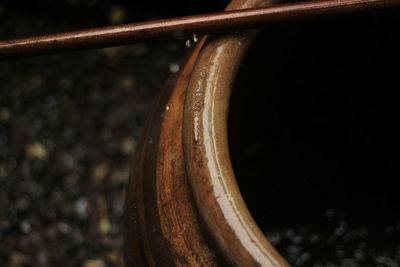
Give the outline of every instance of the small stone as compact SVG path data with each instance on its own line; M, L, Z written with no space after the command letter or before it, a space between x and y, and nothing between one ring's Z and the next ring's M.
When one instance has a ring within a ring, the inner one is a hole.
M24 197L21 197L16 200L15 205L16 210L20 211L24 211L28 208L31 203L28 198Z
M105 129L100 132L100 135L103 141L104 139L105 141L110 140L110 139L112 136L112 135L109 129L105 128L107 129Z
M127 169L116 169L118 170L114 170L111 175L111 181L113 184L120 185L124 185L128 182L129 178L129 170Z
M123 23L126 17L126 11L124 7L120 5L116 5L112 7L109 14L109 22L112 24L118 24Z
M75 158L70 154L67 153L63 155L63 161L64 165L67 169L71 169L75 167L76 167L76 165Z
M126 76L122 78L121 77L120 84L120 85L123 89L128 90L129 90L135 87L135 81L133 77L131 76Z
M83 218L87 216L87 212L88 202L86 198L79 198L75 203L75 211L79 216Z
M274 245L278 245L282 240L282 237L280 233L278 232L274 232L270 234L267 237L270 242Z
M121 151L125 154L129 154L134 151L134 150L136 146L136 141L132 138L127 137L122 140L120 147Z
M31 224L27 221L22 221L20 224L21 231L26 234L30 233L31 229Z
M78 183L79 179L80 178L76 175L68 175L63 178L63 183L65 187L69 188L74 186Z
M41 252L37 255L38 262L43 265L47 265L48 261L48 256L46 252L43 251Z
M26 256L23 254L19 252L14 252L10 255L9 262L9 266L22 266L26 261Z
M0 108L0 120L1 122L5 122L8 121L11 116L11 115L10 111L6 108Z
M120 264L122 260L122 254L117 251L112 251L107 254L107 259L111 262L115 264L121 265Z
M285 237L287 238L289 238L293 237L295 232L293 231L295 230L290 228L285 231Z
M310 257L311 259L311 254L307 252L306 252L302 254L297 258L296 263L297 266L302 266L306 263L305 262L309 261Z
M86 260L83 265L83 267L105 267L106 265L104 261L99 259L94 259L90 260Z
M291 240L293 244L299 245L299 244L303 243L304 239L303 237L299 235L294 235L296 236L293 236Z
M67 223L62 222L58 224L58 231L59 229L60 233L65 234L69 234L71 232L71 228L70 227Z
M1 231L8 228L10 226L10 222L7 220L0 220L0 231Z
M108 233L109 233L109 232L111 228L111 226L109 220L106 218L102 218L101 220L100 218L99 229L100 233L104 235Z
M109 170L109 164L108 162L104 162L96 166L92 169L92 176L91 174L92 179L96 185L97 184L100 183L105 177L108 174Z
M42 143L38 142L34 142L27 146L26 150L26 154L28 158L33 159L45 159L47 156L47 151L45 147Z
M321 239L321 237L317 234L312 234L309 238L309 240L311 243L312 244L318 243Z

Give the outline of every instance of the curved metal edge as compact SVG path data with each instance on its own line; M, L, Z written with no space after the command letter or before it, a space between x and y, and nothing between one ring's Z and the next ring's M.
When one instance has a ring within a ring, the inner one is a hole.
M202 40L191 52L187 60L183 61L182 70L179 74L170 78L162 92L148 121L135 162L129 184L126 191L126 213L125 224L126 258L127 266L213 266L217 264L213 250L204 237L194 202L188 183L183 160L182 136L183 107L186 90L192 69L204 41Z
M232 265L243 266L288 266L288 264L271 245L260 230L249 212L239 191L232 168L229 154L227 132L227 118L231 88L238 68L245 53L252 40L252 33L241 33L228 35L209 39L202 51L196 63L188 89L184 114L184 151L187 170L198 209L210 234L223 254ZM259 5L261 1L249 1L244 5Z

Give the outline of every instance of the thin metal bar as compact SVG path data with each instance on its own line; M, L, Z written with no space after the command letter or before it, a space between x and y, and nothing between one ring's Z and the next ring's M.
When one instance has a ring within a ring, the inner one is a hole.
M278 5L267 8L248 9L191 16L153 21L90 29L64 33L54 34L0 42L0 60L8 59L16 57L40 55L83 49L100 48L128 44L151 39L184 38L196 34L201 35L228 32L252 28L274 23L296 21L302 19L310 19L354 13L364 11L378 10L386 8L400 7L400 0L329 0L327 1L315 1Z

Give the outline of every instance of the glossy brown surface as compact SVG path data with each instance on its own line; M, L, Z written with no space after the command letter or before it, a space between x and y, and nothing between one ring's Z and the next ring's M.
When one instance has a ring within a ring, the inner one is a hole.
M187 183L185 171L183 163L181 138L182 110L185 95L185 91L191 70L203 41L201 41L187 61L178 77L171 77L158 101L156 110L152 115L146 129L131 181L127 190L127 234L126 238L128 248L126 253L128 266L201 266L214 264L214 254L203 237L194 205Z
M248 32L201 40L193 49L190 56L182 65L181 73L169 80L160 97L147 125L127 192L126 234L127 246L126 257L129 266L212 266L216 265L245 266L287 266L286 262L269 243L258 228L248 211L237 187L230 163L226 137L226 113L229 100L230 88L241 59L251 41L253 34ZM260 1L235 1L228 8L250 7L267 3ZM203 86L199 94L197 85ZM196 131L203 128L202 132Z
M273 7L199 15L170 19L121 25L42 36L0 42L0 60L16 57L46 54L83 49L97 48L127 44L150 39L171 38L182 38L196 34L200 35L227 32L258 27L267 24L282 22L297 21L301 19L306 19L356 13L361 11L376 10L395 7L400 5L400 0L330 0L328 1L313 1L279 5Z
M242 266L283 266L288 265L269 243L252 218L242 198L231 166L227 136L227 117L231 89L237 69L246 50L252 39L252 33L241 33L243 34L230 35L210 40L207 45L202 51L193 72L185 105L184 124L184 150L187 169L198 208L207 230L220 251L233 265L238 263Z

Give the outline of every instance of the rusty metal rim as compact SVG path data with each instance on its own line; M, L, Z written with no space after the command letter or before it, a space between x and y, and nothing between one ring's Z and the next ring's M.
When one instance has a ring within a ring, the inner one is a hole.
M225 258L229 259L231 265L239 264L243 266L288 266L288 264L272 246L261 231L252 217L240 193L230 159L227 132L227 118L231 89L236 73L247 50L253 39L253 32L243 32L208 39L199 56L191 76L185 103L183 137L186 169L198 210L211 237ZM271 4L272 1L257 1L253 4Z

